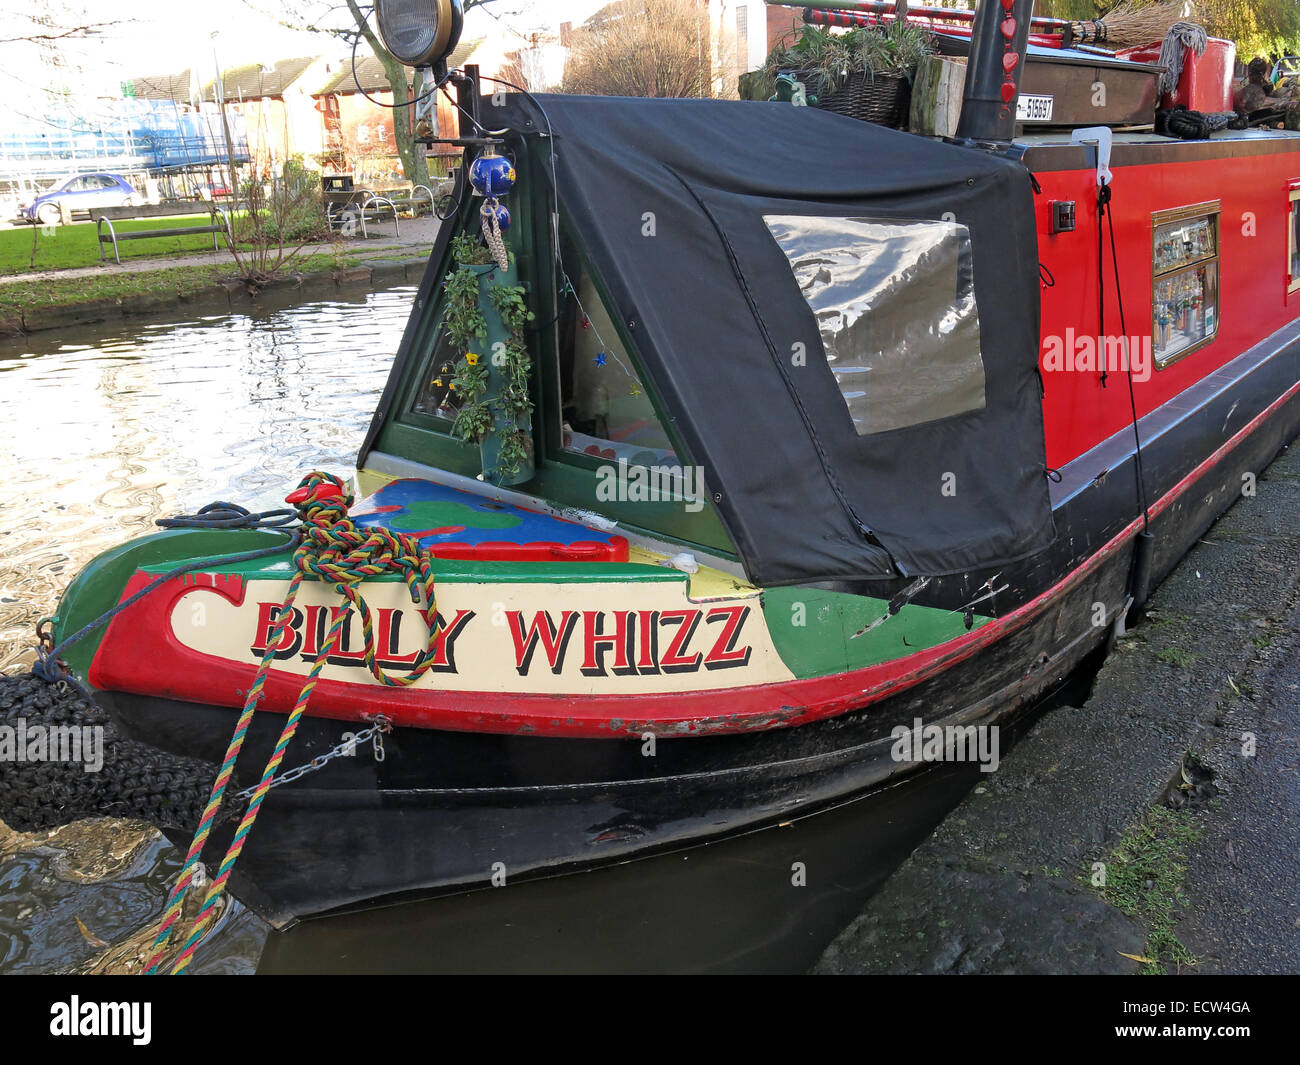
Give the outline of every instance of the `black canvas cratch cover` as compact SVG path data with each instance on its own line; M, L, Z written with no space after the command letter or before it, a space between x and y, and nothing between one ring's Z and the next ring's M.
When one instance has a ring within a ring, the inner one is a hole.
M579 238L666 409L703 474L752 581L761 584L960 573L1013 561L1045 548L1053 536L1037 370L1039 278L1029 176L1017 162L789 104L549 96L483 105L485 124L533 136L550 128L564 224Z

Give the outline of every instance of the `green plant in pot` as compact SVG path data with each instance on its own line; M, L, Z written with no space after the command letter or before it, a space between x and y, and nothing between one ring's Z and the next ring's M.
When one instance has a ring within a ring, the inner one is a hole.
M809 97L816 97L818 107L885 125L898 126L905 119L911 83L921 59L935 51L933 36L922 27L903 21L894 21L881 26L859 27L841 33L815 25L804 26L795 43L773 49L750 91L755 98L767 99L776 92L777 78L784 73L793 73L804 85Z

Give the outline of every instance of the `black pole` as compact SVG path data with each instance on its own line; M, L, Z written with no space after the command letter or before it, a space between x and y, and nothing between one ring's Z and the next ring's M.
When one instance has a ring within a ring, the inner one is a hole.
M980 0L973 25L971 45L967 66L962 109L956 132L956 140L977 143L1008 143L1014 138L1016 115L1016 99L1023 68L1034 0Z
M463 76L457 79L457 94L460 115L458 127L460 138L474 138L479 136L481 104L481 88L480 69L478 65L472 64L463 67Z

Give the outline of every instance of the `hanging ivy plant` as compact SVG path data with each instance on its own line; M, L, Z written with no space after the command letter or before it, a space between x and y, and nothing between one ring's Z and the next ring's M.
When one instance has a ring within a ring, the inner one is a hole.
M445 285L447 296L444 320L450 338L458 347L469 348L474 339L486 335L486 323L478 303L479 283L477 275L471 270L463 268L448 275Z
M516 427L503 434L498 455L498 467L501 472L507 474L517 473L523 463L527 461L529 457L528 447L530 438L527 432Z
M525 288L521 285L510 286L497 285L490 291L490 301L501 316L506 327L512 334L521 331L529 320L534 317L527 307L525 300Z
M452 428L453 435L466 442L479 442L486 437L493 425L494 419L488 403L470 403L461 408L457 413Z
M489 292L489 298L510 335L504 346L503 366L505 385L497 402L498 410L511 422L511 428L503 433L498 462L500 472L510 475L516 473L528 458L529 435L526 429L533 409L529 388L532 366L524 336L526 325L535 318L527 306L524 286L496 285Z
M493 420L489 405L481 400L488 386L488 367L473 350L475 341L486 336L487 325L479 305L479 274L471 267L487 264L478 260L487 256L487 250L478 245L469 234L460 234L452 240L452 252L458 268L449 273L444 283L446 295L444 321L448 336L456 347L466 352L465 358L459 363L449 388L461 401L452 429L453 435L465 442L479 443L492 427Z
M524 327L535 317L526 305L524 286L494 286L488 296L510 334L510 338L506 341L501 368L506 381L499 403L500 409L516 426L530 414L533 408L529 392L531 362L523 335Z
M508 476L516 473L529 458L530 434L528 429L533 408L530 392L531 361L523 332L534 316L527 305L524 285L492 284L487 296L509 334L498 367L504 380L500 394L492 402L484 399L491 379L486 353L474 351L477 342L487 336L487 324L479 303L481 273L472 268L493 263L490 251L468 232L454 238L450 247L457 266L445 279L446 305L444 320L449 339L467 354L458 366L450 388L462 402L451 429L454 436L464 442L479 444L495 429L501 436L497 462L499 472ZM498 415L509 425L497 426Z

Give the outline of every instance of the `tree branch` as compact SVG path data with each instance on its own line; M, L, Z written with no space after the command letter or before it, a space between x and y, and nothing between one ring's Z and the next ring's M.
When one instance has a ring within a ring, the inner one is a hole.
M70 28L63 30L53 30L49 32L26 34L13 37L0 38L0 44L6 44L24 42L51 41L61 40L74 37L87 37L101 33L107 29L122 24L119 22L98 22Z
M355 0L345 0L346 5L355 21L361 35L371 47L377 57L384 58L380 53L387 54L386 50L375 31L371 29L367 21L367 17L363 14Z

